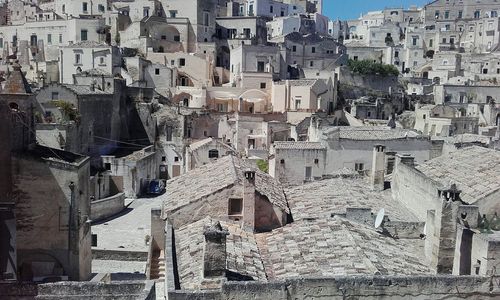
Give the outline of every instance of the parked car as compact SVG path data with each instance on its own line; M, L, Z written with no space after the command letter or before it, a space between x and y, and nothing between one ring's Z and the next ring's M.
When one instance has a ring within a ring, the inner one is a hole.
M156 179L152 180L147 180L144 185L144 193L148 195L160 195L164 193L166 189L166 181L161 179Z

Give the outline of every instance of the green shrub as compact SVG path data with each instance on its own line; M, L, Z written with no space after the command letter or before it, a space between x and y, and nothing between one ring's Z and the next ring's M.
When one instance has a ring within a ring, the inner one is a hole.
M358 61L350 59L349 58L348 65L349 68L352 72L364 75L370 75L391 76L398 76L399 72L397 68L392 65L388 65L367 60L362 60Z

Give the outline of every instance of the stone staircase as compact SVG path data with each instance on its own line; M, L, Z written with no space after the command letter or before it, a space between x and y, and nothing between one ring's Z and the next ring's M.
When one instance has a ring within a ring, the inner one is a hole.
M165 280L165 260L164 251L162 250L157 250L159 251L154 251L152 255L150 269L150 278L151 280L155 280L157 282L164 282Z

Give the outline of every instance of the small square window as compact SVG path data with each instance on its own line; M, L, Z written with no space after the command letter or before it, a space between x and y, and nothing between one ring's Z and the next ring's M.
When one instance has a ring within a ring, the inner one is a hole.
M319 163L319 159L314 159L314 164L318 164Z
M160 69L159 68L155 68L155 75L160 75Z
M111 169L111 163L106 163L104 164L105 170L110 171Z
M166 162L166 156L162 156L162 162Z
M260 83L260 87L261 89L265 89L266 87L266 83Z
M176 156L174 159L174 162L179 162L179 157Z
M284 164L285 162L284 158L283 160L282 158L280 161L280 164Z
M179 61L179 65L181 66L185 66L186 63L184 58L180 58Z
M229 200L228 215L232 216L236 215L240 215L242 214L243 206L243 199L239 198L233 198Z

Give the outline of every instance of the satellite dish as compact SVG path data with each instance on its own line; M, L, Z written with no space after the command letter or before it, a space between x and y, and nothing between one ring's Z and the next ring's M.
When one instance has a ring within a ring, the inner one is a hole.
M380 209L375 220L375 228L379 228L381 226L385 216L385 209L383 208L381 209Z

